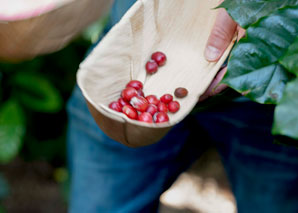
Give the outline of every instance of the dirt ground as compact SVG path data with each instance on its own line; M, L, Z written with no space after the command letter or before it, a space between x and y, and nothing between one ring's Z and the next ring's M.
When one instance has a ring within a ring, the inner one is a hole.
M194 164L188 171L180 175L180 176L168 191L165 192L161 197L161 203L160 212L163 213L237 213L234 197L230 189L230 186L218 153L214 150L209 150L198 160Z
M27 163L19 159L17 159L8 165L0 167L0 172L2 172L8 181L10 186L10 194L8 198L4 200L4 205L8 213L62 213L66 212L66 205L63 199L60 189L59 185L54 181L53 174L54 170L51 165L45 162L33 162Z
M197 161L190 170L182 174L170 189L161 196L161 202L160 213L235 213L236 210L234 198L232 194L223 168L216 150L210 150ZM53 174L54 170L51 165L45 162L32 162L28 163L18 159L8 165L4 166L0 166L0 170L8 180L11 187L11 191L10 195L3 203L8 213L63 213L67 212L67 205L61 193L61 186L54 181Z

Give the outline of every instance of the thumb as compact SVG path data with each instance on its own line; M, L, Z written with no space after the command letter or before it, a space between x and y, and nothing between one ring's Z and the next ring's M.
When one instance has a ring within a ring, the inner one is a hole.
M221 57L225 50L228 46L233 38L234 35L237 28L237 23L233 21L233 20L224 9L219 9L219 12L216 19L215 25L214 25L208 40L206 48L204 53L206 60L212 62L217 61Z

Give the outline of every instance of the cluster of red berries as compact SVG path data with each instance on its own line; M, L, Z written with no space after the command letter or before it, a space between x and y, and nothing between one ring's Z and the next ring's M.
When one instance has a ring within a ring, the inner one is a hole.
M178 101L174 101L172 95L168 94L163 95L160 99L154 95L149 95L145 97L142 90L143 86L142 82L136 80L132 80L127 84L125 89L121 91L121 96L118 101L114 101L109 104L109 108L110 108L118 112L124 113L127 117L131 119L149 123L161 123L170 121L167 112L176 113L180 109L180 105Z
M155 95L149 95L145 97L143 90L143 86L142 82L136 80L132 80L127 84L125 89L121 92L121 96L118 101L114 101L109 104L109 108L110 108L118 112L124 113L127 117L131 119L149 123L161 123L169 121L168 112L172 113L176 113L180 109L180 105L178 101L174 101L172 94L164 94L160 99ZM156 52L151 55L151 59L147 62L145 67L148 74L152 74L156 73L159 67L165 64L167 59L165 54L161 52ZM185 88L177 88L174 93L177 98L182 98L186 96L188 92Z
M165 54L161 52L156 52L151 55L151 59L147 62L145 67L148 74L153 74L157 72L158 71L158 67L165 65L167 58Z

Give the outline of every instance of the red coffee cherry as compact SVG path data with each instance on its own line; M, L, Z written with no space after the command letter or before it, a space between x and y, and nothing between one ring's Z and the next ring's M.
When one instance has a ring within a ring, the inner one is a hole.
M149 104L147 110L145 111L149 113L153 116L157 111L158 113L158 107L157 106L153 104Z
M159 112L163 112L167 113L168 112L168 108L166 104L162 102L160 102L157 107Z
M122 91L121 96L125 101L129 102L131 99L133 97L138 95L137 90L131 87L128 87L126 88Z
M150 113L146 112L144 112L140 114L138 118L138 120L144 122L149 123L153 123L153 117Z
M152 54L151 59L155 61L158 65L159 66L163 66L166 62L167 58L165 54L161 52L156 52Z
M186 88L180 87L178 89L177 87L174 93L174 95L178 98L183 98L187 96L188 94L188 90Z
M153 95L149 95L147 96L146 97L147 101L151 104L153 104L157 106L158 105L160 101L157 97L158 96Z
M143 90L139 89L141 90L137 90L138 96L140 96L144 97L145 96Z
M175 113L180 109L180 105L178 101L171 101L168 105L168 110L173 113Z
M116 101L114 101L109 104L109 108L114 110L118 112L122 112L122 106Z
M146 64L146 70L148 74L153 74L157 72L158 68L158 64L153 60L149 60Z
M167 94L163 95L160 99L160 101L167 104L173 100L173 96L169 94Z
M168 122L169 120L169 118L167 114L163 112L159 112L157 113L153 116L153 119L156 124L157 123L161 123Z
M121 106L121 108L126 105L130 105L130 103L125 101L124 99L120 97L118 100L118 102Z
M125 86L127 87L131 87L137 90L138 92L138 90L142 90L143 88L143 83L137 80L132 80Z
M135 120L139 119L138 118L138 114L136 110L131 106L129 105L127 105L122 108L122 112L129 118Z
M133 96L130 102L131 105L137 110L141 112L145 112L147 110L148 106L149 105L147 100L143 97L139 96L135 96L134 98Z

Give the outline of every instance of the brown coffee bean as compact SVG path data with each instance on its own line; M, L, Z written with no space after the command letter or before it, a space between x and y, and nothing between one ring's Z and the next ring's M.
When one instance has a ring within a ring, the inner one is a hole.
M188 90L186 88L180 87L178 89L177 87L174 93L174 95L178 98L183 98L187 96L188 94Z

